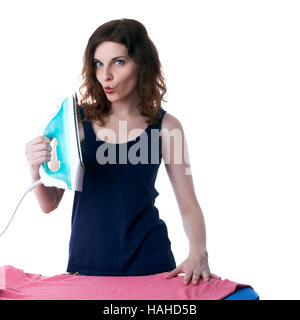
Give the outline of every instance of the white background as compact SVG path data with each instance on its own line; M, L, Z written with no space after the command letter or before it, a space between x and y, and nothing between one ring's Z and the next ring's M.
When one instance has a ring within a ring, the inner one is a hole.
M262 299L300 299L299 284L300 204L299 200L300 182L299 122L300 48L299 44L300 6L298 1L211 1L88 1L27 1L1 1L0 8L1 51L0 56L1 120L1 188L0 233L5 226L26 189L31 183L28 164L24 152L26 143L39 135L41 123L54 112L63 99L79 87L83 53L89 38L98 26L112 19L133 18L143 23L158 50L166 79L168 90L163 108L179 120L185 130L196 194L205 217L207 233L207 246L211 271L226 279L252 285ZM66 191L59 208L48 215L42 212L32 191L24 198L9 228L0 240L0 265L11 265L26 272L52 275L66 272L73 200L73 191ZM167 224L173 252L178 266L188 255L188 243L182 224L181 216L170 181L162 162L155 187L161 193L155 201L161 217Z

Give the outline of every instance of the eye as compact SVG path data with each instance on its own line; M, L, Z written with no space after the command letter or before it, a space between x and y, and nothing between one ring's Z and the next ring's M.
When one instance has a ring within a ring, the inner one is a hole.
M123 65L125 62L123 60L119 59L117 60L115 61L118 62L116 61L121 61Z
M95 66L99 67L98 66L100 67L102 65L103 64L99 61L94 61ZM117 62L121 62L121 66L122 65L126 62L120 59L117 60L114 61ZM101 65L99 65L100 63Z

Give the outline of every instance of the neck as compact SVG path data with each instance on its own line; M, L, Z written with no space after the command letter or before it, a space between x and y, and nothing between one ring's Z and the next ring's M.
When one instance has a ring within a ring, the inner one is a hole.
M123 119L127 119L141 114L137 106L140 101L140 98L136 95L138 94L133 94L125 100L118 101L114 102L111 103L112 113L116 118Z

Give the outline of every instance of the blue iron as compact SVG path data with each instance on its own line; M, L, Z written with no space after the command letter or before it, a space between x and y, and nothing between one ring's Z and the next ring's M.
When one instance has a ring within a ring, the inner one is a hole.
M50 139L55 138L57 141L56 151L58 160L60 165L58 170L52 171L48 166L48 162L42 163L39 169L39 173L41 177L41 182L46 186L54 186L59 188L80 191L82 191L82 184L84 171L78 125L77 115L80 114L78 108L78 101L76 93L75 94L64 99L61 106L57 112L49 122L42 134Z
M26 191L19 202L10 220L4 229L0 234L0 238L3 235L11 222L19 206L25 195L37 186L43 184L49 187L53 186L55 187L77 191L82 191L82 187L84 172L85 169L81 149L81 144L78 125L78 118L80 115L78 100L76 92L74 94L64 99L57 112L53 115L43 131L42 134L52 140L54 137L57 141L56 152L59 163L59 168L53 172L48 166L48 162L45 162L40 165L39 172L41 179L32 184Z

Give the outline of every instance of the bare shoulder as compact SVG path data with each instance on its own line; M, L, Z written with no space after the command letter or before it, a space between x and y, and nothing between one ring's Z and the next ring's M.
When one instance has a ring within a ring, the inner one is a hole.
M84 139L84 130L83 125L81 121L79 121L78 124L78 129L79 133L80 141L83 141Z
M184 156L187 148L183 145L186 143L185 139L185 135L182 124L179 119L170 113L166 112L163 118L161 126L162 148L162 156L166 167L169 174L170 174L169 167L174 167L175 161L177 165L178 164L183 163L184 159L188 158L188 155ZM183 162L177 162L181 159L177 156L185 158L180 160Z
M175 129L179 129L183 131L183 129L181 123L178 118L177 118L173 115L168 112L166 112L163 118L161 126L161 129L165 129L170 130Z

